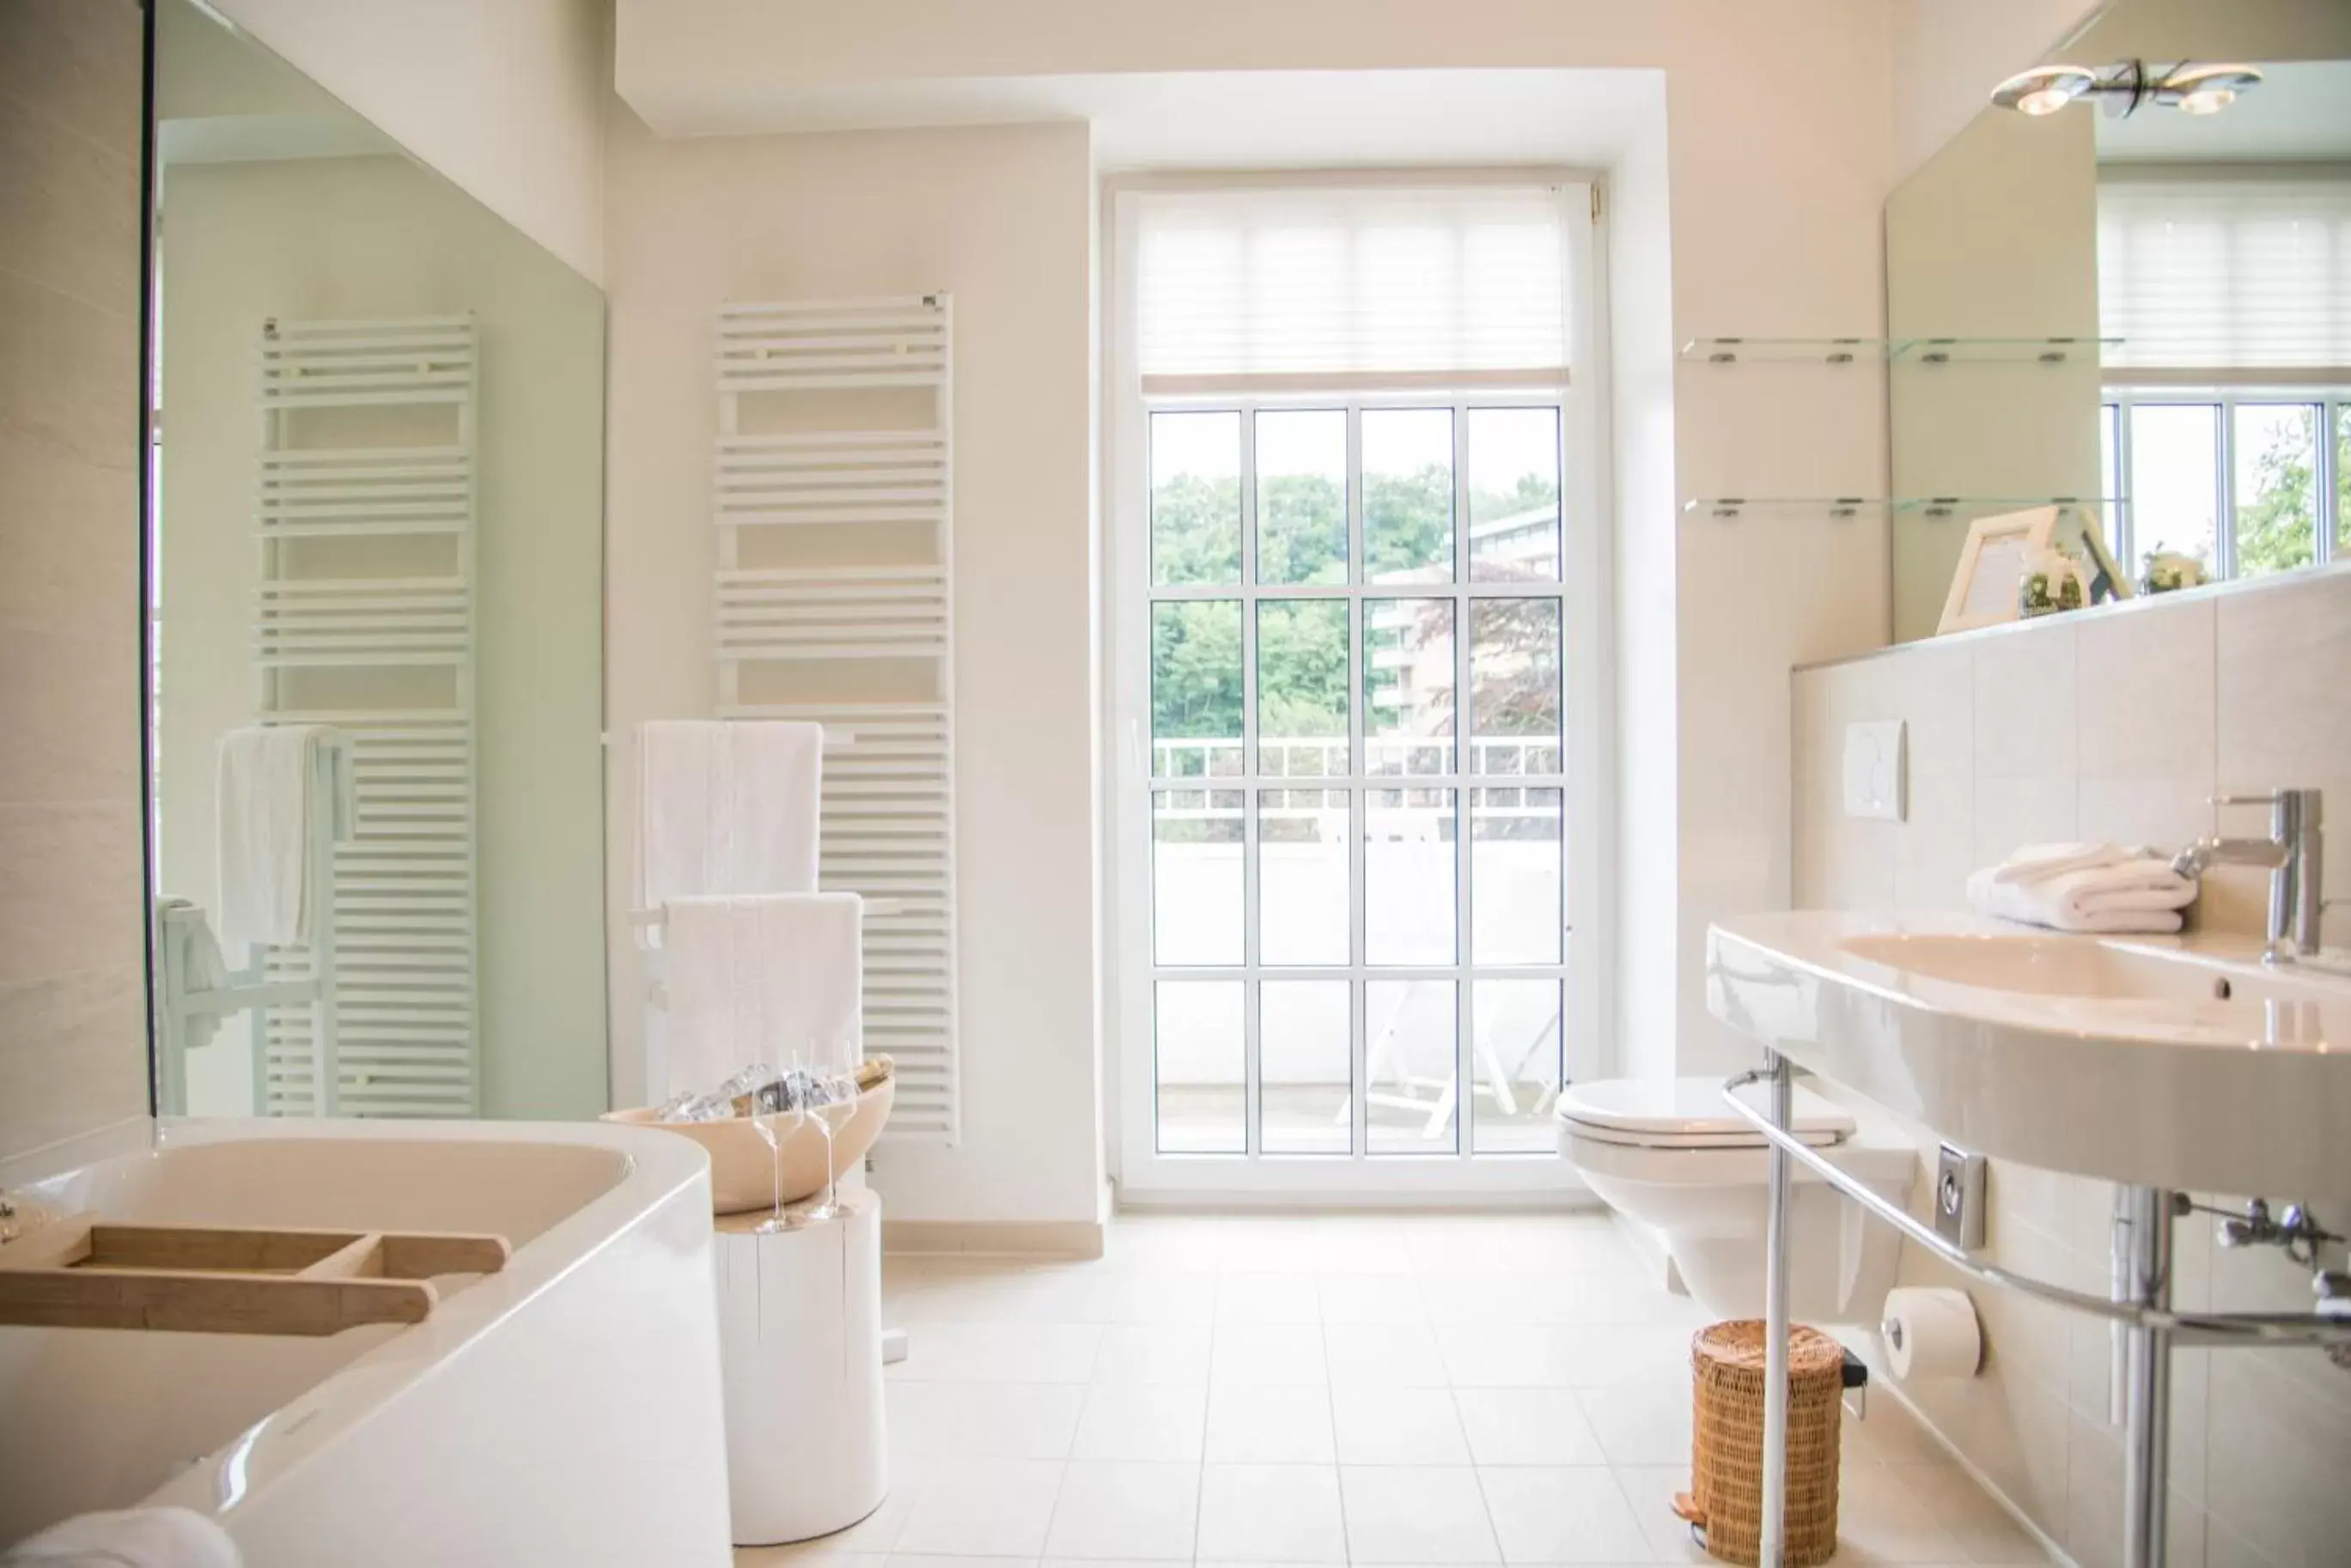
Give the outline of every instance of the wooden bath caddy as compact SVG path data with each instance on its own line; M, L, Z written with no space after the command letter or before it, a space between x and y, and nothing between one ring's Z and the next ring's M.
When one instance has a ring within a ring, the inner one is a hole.
M437 1301L434 1276L498 1272L511 1255L506 1238L492 1234L324 1231L107 1223L72 1215L24 1233L0 1248L0 1325L101 1328L320 1336L367 1324L419 1323L430 1315Z

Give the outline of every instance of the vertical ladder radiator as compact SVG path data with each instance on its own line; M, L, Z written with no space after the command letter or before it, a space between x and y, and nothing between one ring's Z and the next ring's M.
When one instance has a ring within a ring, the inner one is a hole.
M335 852L332 938L338 971L331 1038L321 1047L306 1008L271 1008L256 1070L259 1113L468 1117L479 1112L477 836L475 639L478 338L472 316L266 324L259 350L263 433L256 512L262 562L255 625L260 722L330 722L353 739L357 832ZM303 953L272 954L271 972L301 973Z
M712 503L719 551L712 608L721 717L811 720L828 727L820 827L820 886L890 902L865 919L863 1018L867 1050L894 1057L900 1072L888 1137L952 1142L957 1131L953 732L952 493L952 308L947 295L726 306L717 317L714 369L719 411Z

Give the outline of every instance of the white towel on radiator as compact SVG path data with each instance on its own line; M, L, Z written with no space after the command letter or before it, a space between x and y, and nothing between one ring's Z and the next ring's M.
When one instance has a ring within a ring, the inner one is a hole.
M320 725L284 725L231 730L219 742L216 797L219 939L225 942L275 946L308 945L312 932L308 867L312 812L333 810L332 800L313 798L314 760L319 742L335 732Z
M673 898L666 903L663 946L668 961L667 1094L707 1091L747 1065L851 1067L862 1058L862 898L847 892Z
M639 803L637 908L653 909L682 897L811 892L817 888L822 726L789 722L658 721L643 723L638 730Z
M170 1507L83 1514L66 1521L21 1542L0 1557L0 1568L240 1568L243 1559L232 1538L214 1521L185 1508Z
M1980 869L1969 877L1968 893L1970 905L1980 913L2028 924L2073 932L2167 934L2182 929L2182 910L2198 898L2199 881L2176 872L2167 861L2150 857L2046 876L2029 882L2000 881L1998 867Z

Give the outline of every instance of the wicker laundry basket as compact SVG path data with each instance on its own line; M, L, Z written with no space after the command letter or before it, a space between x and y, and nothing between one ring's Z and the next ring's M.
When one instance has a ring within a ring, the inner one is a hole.
M1755 1564L1760 1554L1766 1337L1761 1321L1736 1320L1712 1324L1693 1337L1694 1428L1691 1491L1676 1498L1676 1510L1700 1530L1709 1556L1734 1563ZM1810 1568L1829 1559L1836 1551L1843 1352L1838 1343L1816 1330L1796 1326L1791 1335L1785 1521L1786 1568Z

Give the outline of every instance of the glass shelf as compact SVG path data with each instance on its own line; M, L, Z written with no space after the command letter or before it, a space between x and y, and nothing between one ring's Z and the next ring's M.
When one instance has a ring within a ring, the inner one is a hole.
M1954 363L2098 363L2108 350L2123 346L2121 337L1923 337L1896 339L1855 337L1811 338L1719 337L1687 339L1678 351L1682 360L1727 365L1747 362L1805 362L1844 365L1865 361L1885 361L1940 366Z
M1746 512L1824 512L1834 517L1851 517L1865 510L1878 510L1889 504L1886 498L1859 496L1808 497L1741 496L1738 497L1692 498L1684 503L1682 510L1687 514L1703 514L1718 518L1735 518Z
M2106 350L2121 347L2124 341L2121 337L1921 337L1900 340L1893 345L1890 358L1897 362L1938 365L1956 363L2024 363L2060 364L2073 362L2099 363Z
M1892 504L1896 513L1918 513L1930 517L1949 517L1963 510L1972 514L1998 508L2013 510L2053 505L2076 507L2105 507L2117 504L2116 499L2090 495L1994 496L1939 495L1896 498Z
M1806 361L1838 365L1885 358L1894 346L1881 337L1696 337L1682 344L1679 357L1686 360L1727 364L1747 361Z

